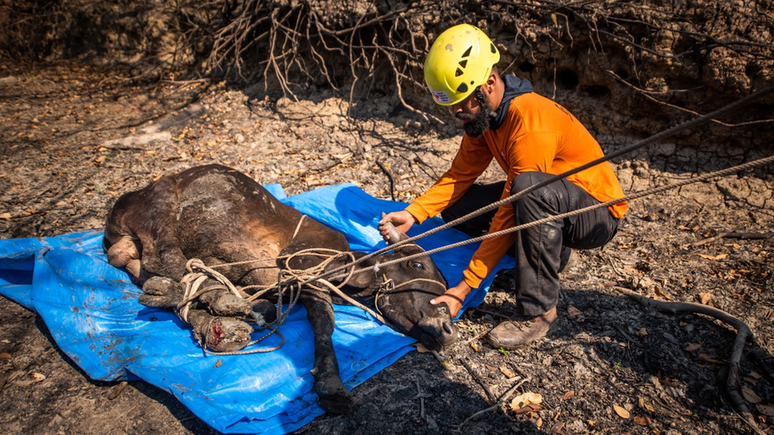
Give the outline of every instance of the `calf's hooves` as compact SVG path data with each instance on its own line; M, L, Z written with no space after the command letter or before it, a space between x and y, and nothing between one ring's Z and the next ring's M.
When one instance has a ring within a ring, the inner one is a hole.
M252 303L250 316L253 322L260 326L264 326L264 325L275 321L277 317L275 304L267 300L257 300Z
M231 352L243 349L251 340L252 327L244 321L228 318L216 317L206 324L200 326L194 330L198 337L204 338L201 341L206 345L207 349L217 352Z
M327 412L338 414L344 414L351 410L354 404L354 401L351 394L341 382L339 379L328 379L326 380L318 380L315 382L314 391L318 395L320 407Z
M145 306L161 308L174 308L182 301L184 289L182 284L167 277L155 276L148 279L142 286L143 294L139 298L139 303Z
M250 315L251 311L251 303L247 299L241 298L227 291L218 291L214 292L206 293L199 300L206 305L211 314L219 316L241 316L245 317Z

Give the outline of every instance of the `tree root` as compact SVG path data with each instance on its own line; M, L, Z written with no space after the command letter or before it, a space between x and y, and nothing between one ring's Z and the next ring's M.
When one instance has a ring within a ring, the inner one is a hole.
M746 323L726 312L713 307L695 303L661 301L652 299L625 288L615 287L615 289L644 306L649 307L668 314L685 313L696 313L706 315L721 321L734 327L737 332L729 361L728 375L726 381L726 388L735 409L757 433L764 434L755 421L751 408L741 394L740 367L741 356L748 337L752 343L756 343L754 335Z
M736 232L724 232L712 237L707 238L687 245L687 247L695 247L711 243L718 240L726 238L732 238L745 240L746 239L764 239L774 237L774 232L758 233Z

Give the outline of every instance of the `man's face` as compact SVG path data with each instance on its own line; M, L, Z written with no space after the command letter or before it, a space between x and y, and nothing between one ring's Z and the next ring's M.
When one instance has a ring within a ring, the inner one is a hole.
M474 92L464 100L452 106L450 110L453 115L462 122L465 132L470 136L476 138L480 137L489 127L489 123L490 119L489 115L490 111L489 109L490 103L488 96L482 91L483 104L476 99Z

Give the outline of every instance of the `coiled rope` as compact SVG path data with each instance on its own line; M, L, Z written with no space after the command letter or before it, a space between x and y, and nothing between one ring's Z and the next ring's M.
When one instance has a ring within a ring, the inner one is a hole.
M277 296L276 313L276 320L268 324L258 325L269 330L266 334L246 344L245 347L251 346L277 333L281 338L280 344L269 348L252 349L245 351L220 352L207 349L206 342L199 342L205 352L218 355L238 355L269 352L279 349L284 343L284 337L278 330L300 298L302 285L298 281L309 280L324 270L326 266L339 257L346 256L354 262L354 253L322 248L310 248L285 256L279 257L286 265L303 256L311 256L323 259L317 264L307 269L281 268L275 265L262 267L279 269L277 284L236 286L226 277L215 269L258 262L262 260L254 260L206 266L201 259L190 259L185 266L188 272L180 282L185 286L183 299L178 305L176 311L181 320L189 324L188 315L193 304L205 293L226 290L237 297L251 302L270 292ZM313 279L314 284L305 284L304 291L333 292L349 303L366 311L382 323L388 324L382 316L349 296L341 289L349 280L356 269L352 269L337 286L325 279ZM385 279L376 294L381 294L391 281ZM246 289L259 289L254 294L247 294ZM288 305L283 310L283 299L289 299ZM209 280L217 281L205 287L202 285ZM217 317L213 317L208 326L208 331Z

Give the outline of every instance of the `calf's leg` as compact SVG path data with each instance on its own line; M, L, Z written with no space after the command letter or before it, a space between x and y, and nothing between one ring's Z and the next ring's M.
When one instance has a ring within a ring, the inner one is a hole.
M144 293L139 298L139 303L145 306L151 307L173 309L183 300L184 292L184 288L181 283L173 279L161 276L154 276L145 281L142 287Z
M314 337L314 347L315 361L312 373L315 377L314 390L319 397L319 403L322 409L329 412L340 414L345 413L351 409L353 402L351 394L342 383L339 373L339 368L332 341L332 335L334 328L334 315L331 303L330 296L326 293L305 289L300 299L307 311L307 316L312 326Z

